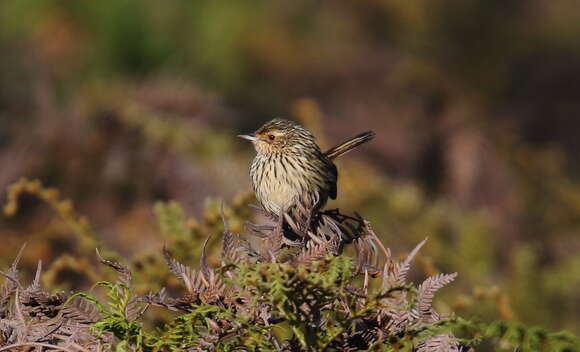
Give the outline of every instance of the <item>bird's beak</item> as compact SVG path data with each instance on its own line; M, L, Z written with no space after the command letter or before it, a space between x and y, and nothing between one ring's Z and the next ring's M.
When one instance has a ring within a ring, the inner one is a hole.
M246 135L238 135L239 138L245 139L253 142L258 140L258 136L257 138L254 134L248 134Z

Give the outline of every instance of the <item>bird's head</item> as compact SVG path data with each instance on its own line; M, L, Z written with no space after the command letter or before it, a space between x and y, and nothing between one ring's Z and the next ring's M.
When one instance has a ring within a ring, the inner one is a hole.
M255 132L247 135L239 135L238 137L249 140L252 142L258 154L283 153L281 152L291 153L294 151L298 151L302 148L318 148L314 141L314 137L308 130L297 123L289 120L276 118L266 123Z

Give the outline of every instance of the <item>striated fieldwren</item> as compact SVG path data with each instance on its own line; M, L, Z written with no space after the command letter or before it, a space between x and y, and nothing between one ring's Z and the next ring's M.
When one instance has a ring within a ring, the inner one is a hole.
M257 199L266 211L277 216L288 211L299 202L304 202L306 195L315 200L314 209L320 209L325 205L329 197L335 200L337 193L337 169L332 160L337 157L372 139L375 134L371 131L362 133L323 153L319 147L312 133L296 122L278 118L269 121L252 134L238 136L252 142L256 150L257 154L251 166L250 175L253 188Z

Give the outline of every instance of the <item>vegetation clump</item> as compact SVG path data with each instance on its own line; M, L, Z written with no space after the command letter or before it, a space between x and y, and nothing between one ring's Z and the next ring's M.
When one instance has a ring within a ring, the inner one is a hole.
M433 309L433 300L437 291L453 281L458 273L436 273L417 285L407 281L412 262L426 242L422 241L402 259L394 257L389 249L385 248L367 221L358 216L345 215L336 210L311 212L307 206L301 206L279 218L266 219L260 224L247 223L247 236L243 237L230 230L222 206L223 237L221 241L221 259L211 266L206 252L212 236L206 238L201 254L199 268L195 269L175 258L168 248L163 248L163 257L169 270L181 284L182 294L176 295L164 288L142 294L135 291L132 271L128 266L102 257L97 249L96 258L116 272L116 280L102 281L95 283L106 293L50 293L41 287L41 261L32 284L23 286L17 271L23 247L8 270L0 273L6 278L0 292L0 350L127 351L344 351L370 350L393 351L466 351L483 341L497 342L497 350L571 351L580 347L577 337L566 333L550 333L542 329L501 322L488 324L462 319L450 313L442 314ZM182 237L188 236L168 207L162 210L165 230L174 229Z

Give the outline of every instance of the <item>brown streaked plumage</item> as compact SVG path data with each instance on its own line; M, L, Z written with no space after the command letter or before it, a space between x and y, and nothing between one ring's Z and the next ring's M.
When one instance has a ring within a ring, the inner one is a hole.
M337 168L331 160L372 139L375 133L371 131L362 133L331 149L326 152L322 152L316 143L315 138L310 131L295 122L283 119L273 119L265 124L252 134L238 136L252 142L256 150L257 154L251 166L250 173L253 189L259 202L266 211L275 215L279 215L287 211L307 194L316 200L315 208L320 208L324 206L329 198L335 199L337 192Z

